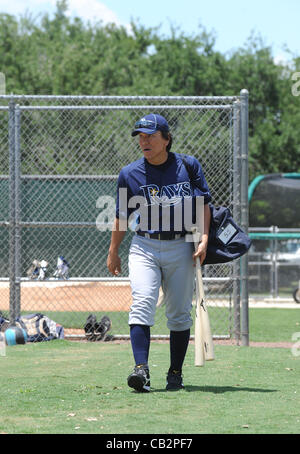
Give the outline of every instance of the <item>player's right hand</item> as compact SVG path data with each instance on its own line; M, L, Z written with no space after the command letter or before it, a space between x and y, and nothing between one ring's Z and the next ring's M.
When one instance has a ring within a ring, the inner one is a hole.
M112 275L116 276L120 274L121 272L121 260L117 253L115 253L109 252L107 259L107 265L108 269Z

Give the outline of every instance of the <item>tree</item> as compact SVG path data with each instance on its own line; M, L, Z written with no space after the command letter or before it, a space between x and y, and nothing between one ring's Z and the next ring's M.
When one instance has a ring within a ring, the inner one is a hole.
M28 14L18 19L10 15L0 14L0 71L5 72L7 93L21 94L74 95L161 95L209 96L238 95L243 87L249 89L249 164L250 180L262 173L300 171L300 96L293 96L291 90L293 82L291 78L294 71L299 71L300 58L294 58L293 66L275 64L271 48L265 45L261 37L251 36L245 46L226 56L214 50L215 42L214 35L200 26L198 33L189 35L171 26L169 36L160 36L159 27L147 28L132 20L130 33L123 26L84 23L79 17L72 19L66 15L67 1L58 1L56 11L52 19L46 14L36 18ZM171 120L176 125L176 117ZM200 127L198 134L203 134Z

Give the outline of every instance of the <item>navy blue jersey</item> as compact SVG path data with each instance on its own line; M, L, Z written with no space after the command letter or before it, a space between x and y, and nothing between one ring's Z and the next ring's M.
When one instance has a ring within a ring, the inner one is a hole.
M116 218L128 219L134 212L137 214L135 223L140 224L140 230L152 233L166 230L173 231L180 233L185 231L183 222L180 229L174 220L174 210L178 210L178 205L181 204L182 216L184 212L182 201L189 198L193 202L197 196L202 196L205 204L212 200L207 183L205 179L201 165L196 158L189 156L184 157L193 170L193 180L196 184L191 185L189 176L182 160L182 155L177 153L169 152L167 161L160 165L152 165L143 157L122 168L119 175L117 196L116 213ZM141 210L148 212L147 227L141 220ZM170 227L164 228L165 221L167 217L166 212L170 213L169 219ZM120 189L126 189L126 202L122 195L120 199ZM158 212L158 216L152 214Z

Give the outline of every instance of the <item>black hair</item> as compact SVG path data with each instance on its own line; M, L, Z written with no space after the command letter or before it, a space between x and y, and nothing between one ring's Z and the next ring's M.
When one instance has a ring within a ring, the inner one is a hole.
M162 136L165 140L169 140L169 142L166 148L167 151L169 152L171 148L173 139L172 140L172 136L169 132L165 131L161 131Z

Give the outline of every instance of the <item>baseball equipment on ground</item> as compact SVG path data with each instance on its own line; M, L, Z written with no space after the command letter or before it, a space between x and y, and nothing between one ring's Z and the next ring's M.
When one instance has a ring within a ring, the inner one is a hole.
M5 334L0 332L0 356L6 356L6 345Z
M5 330L5 337L6 343L9 347L10 346L18 344L25 344L27 341L27 335L26 331L22 328L15 326L11 326Z
M53 275L55 278L62 279L69 279L69 264L66 259L62 256L59 256L57 260L57 267Z
M90 314L88 317L84 326L85 336L88 341L102 341L111 340L114 336L108 336L107 332L111 329L112 325L111 321L108 316L104 315L100 321L101 322L97 322L95 314Z
M299 287L293 291L293 297L295 301L295 302L299 304L300 302L300 280L299 283Z
M35 259L30 267L27 271L27 275L29 279L45 280L44 279L46 278L48 263L46 260L39 261Z
M100 322L96 322L95 327L94 333L96 342L97 341L105 341L108 335L107 336L107 332L111 329L112 325L111 321L108 316L103 316Z
M22 338L23 334L19 337L20 332L19 329L24 330L26 342L36 342L49 341L55 339L64 339L64 330L63 326L50 319L49 317L41 313L26 314L16 318L15 320L15 324L12 326L9 320L3 317L3 315L0 311L0 332L6 332L6 336L11 344L7 345L14 345L14 342L18 343L22 343ZM14 328L19 328L14 333L10 333L7 329Z
M196 262L196 307L195 330L195 366L204 366L205 361L214 360L214 350L209 318L209 317L205 301L205 297L201 269L200 261L197 257ZM198 235L196 230L193 230L195 252L198 248Z
M95 339L94 333L96 321L96 317L94 314L90 314L87 318L86 322L84 326L85 335L87 339L87 340L92 341L96 340Z

